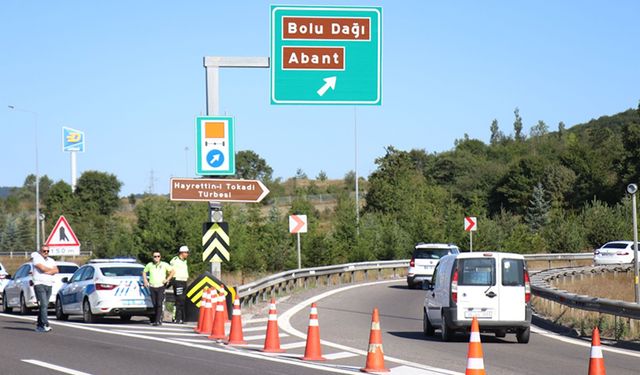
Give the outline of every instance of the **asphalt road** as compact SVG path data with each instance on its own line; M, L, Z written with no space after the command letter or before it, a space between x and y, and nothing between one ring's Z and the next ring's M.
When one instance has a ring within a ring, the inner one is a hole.
M357 348L367 348L373 307L379 307L385 357L393 357L416 363L465 373L468 345L468 335L458 334L452 342L441 342L438 330L434 338L425 338L422 333L422 305L425 292L421 290L408 290L404 281L356 288L335 294L318 301L320 327L322 339ZM583 374L587 372L590 352L590 341L565 338L572 342L566 342L535 332L543 330L539 327L532 332L530 344L518 344L513 333L500 340L491 334L481 334L486 372L494 375L507 374ZM621 350L631 355L614 353L605 350L604 354L607 374L640 374L640 345L635 345L631 351ZM305 332L308 319L308 309L304 309L291 320L294 329ZM542 321L538 319L533 322L542 325ZM395 366L389 361L388 367Z
M167 374L295 374L358 373L365 363L373 307L379 307L386 367L395 375L464 374L469 337L461 334L452 342L441 342L438 337L426 339L422 336L422 301L425 291L407 289L403 280L395 282L353 287L345 290L324 288L311 290L278 299L281 344L286 353L275 355L261 354L266 326L267 304L243 310L244 335L250 346L239 348L232 348L194 333L192 326L166 324L161 327L152 327L140 319L125 323L117 319L106 319L96 324L83 324L77 316L66 322L51 321L54 331L45 334L33 332L35 315L23 316L0 314L0 374ZM487 334L482 335L485 366L488 374L583 374L587 372L589 356L589 342L546 333L536 328L529 344L517 344L514 335L499 339ZM312 300L318 301L322 353L328 360L319 363L300 360L305 350L305 336L309 320L309 305ZM605 349L604 355L608 374L638 374L640 370L640 347L636 345L629 350L610 351Z

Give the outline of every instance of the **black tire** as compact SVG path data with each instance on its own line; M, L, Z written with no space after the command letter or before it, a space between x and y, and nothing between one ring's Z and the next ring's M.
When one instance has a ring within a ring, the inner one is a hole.
M8 306L8 302L7 298L6 293L3 293L3 312L8 313L12 313L13 309L12 308Z
M91 311L91 309L90 304L88 299L85 299L83 303L83 319L84 323L93 323L96 321L96 317L94 315Z
M441 335L442 341L451 341L454 332L453 331L449 326L446 316L443 313L442 318Z
M26 305L26 300L25 302L24 294L21 293L20 298L20 309L19 311L21 315L26 315L29 313L29 309Z
M530 338L530 327L528 327L524 329L520 329L516 332L516 336L518 343L525 344L529 342Z
M131 321L132 317L131 315L126 315L126 314L124 315L120 315L120 320L124 322L128 322Z
M424 309L423 311L423 332L424 336L429 337L433 336L435 332L434 328L430 322L426 311Z
M60 298L56 299L55 307L55 311L56 319L61 321L65 321L68 320L68 314L64 314L64 313L62 305Z

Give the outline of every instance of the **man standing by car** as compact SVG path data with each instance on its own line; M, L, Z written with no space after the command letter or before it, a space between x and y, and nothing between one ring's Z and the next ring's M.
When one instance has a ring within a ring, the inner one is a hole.
M174 274L174 271L168 263L161 261L161 253L157 251L152 252L153 260L146 265L142 273L144 285L145 287L149 288L154 310L154 317L151 321L151 325L158 326L162 324L162 317L164 300L165 288L170 281Z
M34 290L39 306L39 311L36 332L47 332L51 331L48 321L48 306L52 291L52 287L55 280L53 275L57 274L59 271L55 261L49 257L49 246L42 246L39 252L32 253Z
M175 274L173 285L175 298L175 322L178 324L182 324L186 318L185 311L185 294L188 277L188 269L187 258L189 254L189 250L187 246L181 246L178 255L173 258L170 262Z

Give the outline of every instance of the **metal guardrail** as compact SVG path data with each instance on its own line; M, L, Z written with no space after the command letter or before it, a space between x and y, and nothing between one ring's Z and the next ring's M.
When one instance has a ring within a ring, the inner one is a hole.
M640 319L640 304L622 301L577 294L555 288L551 286L550 281L561 277L592 274L606 272L628 272L632 269L632 265L617 265L613 266L606 266L584 267L565 269L553 269L540 272L532 276L531 285L532 292L537 296L572 308L590 311L634 319Z
M257 303L259 299L266 301L268 295L272 296L283 291L288 292L295 286L307 287L309 280L314 280L317 285L319 280L324 279L326 284L331 284L333 276L337 284L343 284L348 275L348 282L354 282L356 272L362 273L365 281L369 279L371 273L376 271L376 279L380 278L383 270L392 269L394 278L398 276L399 270L402 275L409 265L409 260L393 260L391 261L376 261L344 264L287 271L272 275L256 281L237 287L238 295L243 304ZM566 262L589 259L593 257L593 253L566 253L564 254L534 254L524 255L525 259L535 261L548 261L551 269L551 262L559 261Z

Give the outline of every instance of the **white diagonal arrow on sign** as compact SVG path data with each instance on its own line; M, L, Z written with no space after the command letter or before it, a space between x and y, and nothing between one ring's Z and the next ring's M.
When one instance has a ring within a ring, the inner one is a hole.
M336 76L331 76L333 77L328 77L323 79L325 83L318 91L317 89L317 93L319 96L323 96L329 88L335 90L335 89L337 78Z
M475 217L465 217L465 231L476 231L477 229L477 218Z

